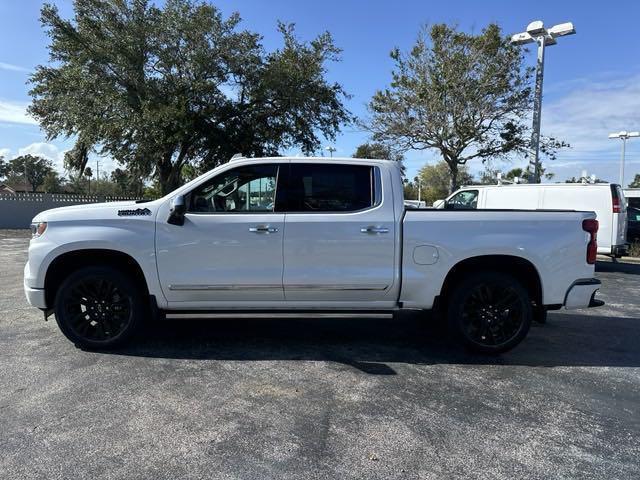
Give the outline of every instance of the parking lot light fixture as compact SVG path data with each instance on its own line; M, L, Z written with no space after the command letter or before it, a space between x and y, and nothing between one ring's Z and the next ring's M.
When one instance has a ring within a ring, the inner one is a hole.
M619 131L621 132L613 133L609 134L608 138L613 139L621 139L622 141L621 157L620 164L620 175L619 182L621 187L624 188L624 179L625 157L625 152L626 142L629 138L640 137L640 132L636 131L629 132L627 131Z
M511 37L511 43L515 45L521 45L536 42L538 46L537 55L536 80L535 87L533 121L531 141L531 164L533 175L533 183L540 183L541 171L541 165L539 159L540 139L541 110L544 67L544 55L546 46L556 45L557 41L556 38L563 36L571 35L576 33L574 26L571 22L562 23L546 29L542 21L537 20L530 23L527 27L526 31L516 34Z
M336 152L337 149L333 146L328 146L324 149L327 150L330 154L331 159L333 157L333 153Z

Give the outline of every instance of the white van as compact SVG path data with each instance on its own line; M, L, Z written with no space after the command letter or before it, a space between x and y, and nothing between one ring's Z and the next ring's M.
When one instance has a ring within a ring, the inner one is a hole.
M620 185L604 183L592 184L566 183L564 184L523 184L466 186L455 192L444 201L433 207L449 209L518 209L533 210L537 209L560 210L595 211L599 223L599 230L597 235L598 253L618 257L627 253L626 233L627 223L626 202Z

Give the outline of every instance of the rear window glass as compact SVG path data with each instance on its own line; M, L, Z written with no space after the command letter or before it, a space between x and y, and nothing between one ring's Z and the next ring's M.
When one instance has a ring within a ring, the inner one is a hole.
M373 167L360 165L302 164L291 164L288 189L287 210L294 212L349 212L361 210L371 207L375 204L374 180Z

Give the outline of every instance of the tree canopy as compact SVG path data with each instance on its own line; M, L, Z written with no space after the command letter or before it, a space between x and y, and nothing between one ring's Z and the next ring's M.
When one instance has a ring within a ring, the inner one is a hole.
M431 204L436 200L443 199L448 196L450 183L450 173L448 165L444 160L432 165L426 165L419 170L418 175L413 183L415 189L419 181L421 192L421 200L427 201L427 205ZM460 185L464 185L473 183L473 177L469 172L467 167L463 165L458 169L458 178Z
M630 188L640 188L640 174L635 174L634 179L628 186Z
M16 157L7 163L1 162L0 169L3 171L1 176L5 176L13 183L21 182L30 186L33 193L44 183L45 179L53 170L53 165L51 161L43 157L27 154Z
M403 150L437 149L449 170L448 192L454 191L460 183L459 170L470 161L504 157L513 153L527 154L530 143L528 136L530 131L525 122L531 107L532 94L531 83L532 69L525 67L521 50L509 42L496 24L491 24L476 35L464 33L449 25L438 24L422 29L414 46L408 53L401 53L397 48L390 53L395 65L390 86L375 93L369 105L370 118L362 122L373 134L374 140L393 143ZM552 157L556 149L567 145L552 138L543 142L542 151Z
M306 154L319 148L323 136L332 139L350 116L343 102L347 96L342 86L327 80L326 63L338 60L340 51L327 31L308 42L299 41L292 25L278 24L283 44L277 50L266 52L259 34L240 28L240 17L236 13L225 19L216 7L206 2L193 0L167 0L161 8L146 0L75 0L73 20L63 19L55 6L46 3L41 10L41 21L50 38L50 64L37 67L31 78L33 101L29 110L51 139L59 136L74 137L77 141L65 158L67 167L82 172L92 150L113 157L129 171L142 178L152 176L158 180L164 194L178 186L185 164L204 170L225 162L235 153L250 155L277 155L281 149L299 146Z
M353 155L353 158L374 159L380 159L397 161L401 162L405 159L402 153L394 151L388 146L382 143L376 142L370 142L359 145Z

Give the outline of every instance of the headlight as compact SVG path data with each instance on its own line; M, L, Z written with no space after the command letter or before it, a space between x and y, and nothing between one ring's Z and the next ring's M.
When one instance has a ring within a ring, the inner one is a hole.
M31 223L31 227L32 239L37 238L44 234L47 228L47 222L39 222L35 223Z

